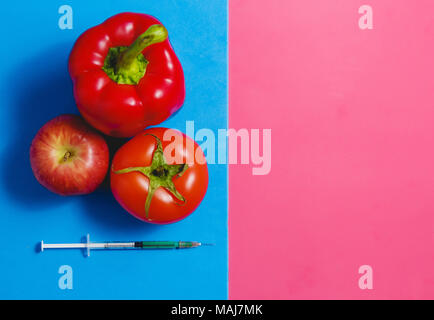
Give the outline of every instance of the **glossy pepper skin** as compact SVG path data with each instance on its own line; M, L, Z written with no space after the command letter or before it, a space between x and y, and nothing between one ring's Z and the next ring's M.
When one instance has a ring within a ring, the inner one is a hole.
M156 18L145 14L133 13L120 13L108 19L101 24L87 30L77 39L69 58L69 70L74 86L74 94L77 106L83 117L95 128L108 135L118 137L131 137L142 131L149 126L159 124L168 118L182 106L185 96L185 87L182 67L167 37L167 31Z

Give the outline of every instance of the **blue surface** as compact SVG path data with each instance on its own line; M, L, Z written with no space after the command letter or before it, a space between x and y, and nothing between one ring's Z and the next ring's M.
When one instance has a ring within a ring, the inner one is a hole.
M227 127L227 2L223 0L205 1L201 0L115 1L68 1L16 1L4 3L0 15L3 44L0 59L1 72L0 83L0 242L0 299L227 299L227 165L209 165L210 183L206 197L197 211L183 221L167 226L148 225L132 217L121 208L111 195L107 182L95 193L87 196L65 198L52 194L39 185L32 175L28 152L31 140L41 126L50 119L62 113L78 113L74 103L71 83L67 69L67 58L76 38L88 28L119 12L127 11L148 13L158 18L168 29L171 42L183 66L186 80L186 100L183 109L161 126L177 128L185 132L185 121L194 120L195 129L208 128L217 134L217 129ZM196 240L216 243L215 247L167 251L93 251L90 258L85 258L80 250L55 250L37 254L36 247L40 240L47 242L79 242L86 233L90 233L92 240ZM73 8L73 30L60 30L58 26L58 8L65 3ZM57 284L61 275L57 272L61 265L70 265L73 271L73 289L61 290Z

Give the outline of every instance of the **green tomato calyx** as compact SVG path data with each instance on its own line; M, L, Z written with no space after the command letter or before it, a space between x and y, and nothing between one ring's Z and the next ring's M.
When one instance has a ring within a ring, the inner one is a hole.
M119 170L111 170L116 174L123 174L133 172L138 172L146 176L149 181L148 192L145 203L145 208L146 218L149 219L149 210L152 198L155 192L158 188L162 187L169 191L173 196L184 204L186 203L186 199L180 194L173 183L173 179L182 176L188 168L187 163L181 164L168 165L165 159L161 141L159 138L152 134L146 134L152 136L156 139L157 145L152 157L151 166L135 167L131 167Z

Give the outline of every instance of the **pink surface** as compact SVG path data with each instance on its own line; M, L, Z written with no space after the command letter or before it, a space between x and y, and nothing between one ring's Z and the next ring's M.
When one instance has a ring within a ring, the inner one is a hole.
M249 165L230 165L229 196L230 237L229 270L229 298L237 299L434 299L434 1L364 0L275 0L261 1L230 0L230 74L229 127L234 128L272 128L272 172L266 176L253 176ZM365 4L373 6L374 30L359 30L359 7ZM373 269L373 290L361 290L358 285L361 265L370 265Z

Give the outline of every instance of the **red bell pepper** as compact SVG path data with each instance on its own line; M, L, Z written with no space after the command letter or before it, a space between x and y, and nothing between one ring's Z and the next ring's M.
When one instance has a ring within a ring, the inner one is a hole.
M69 71L74 84L74 95L79 111L86 120L97 129L108 135L120 137L130 137L140 132L149 126L159 124L165 120L182 106L185 96L185 87L182 67L169 42L167 31L163 25L155 18L146 14L130 13L121 13L110 18L101 24L87 30L77 39L69 58Z

